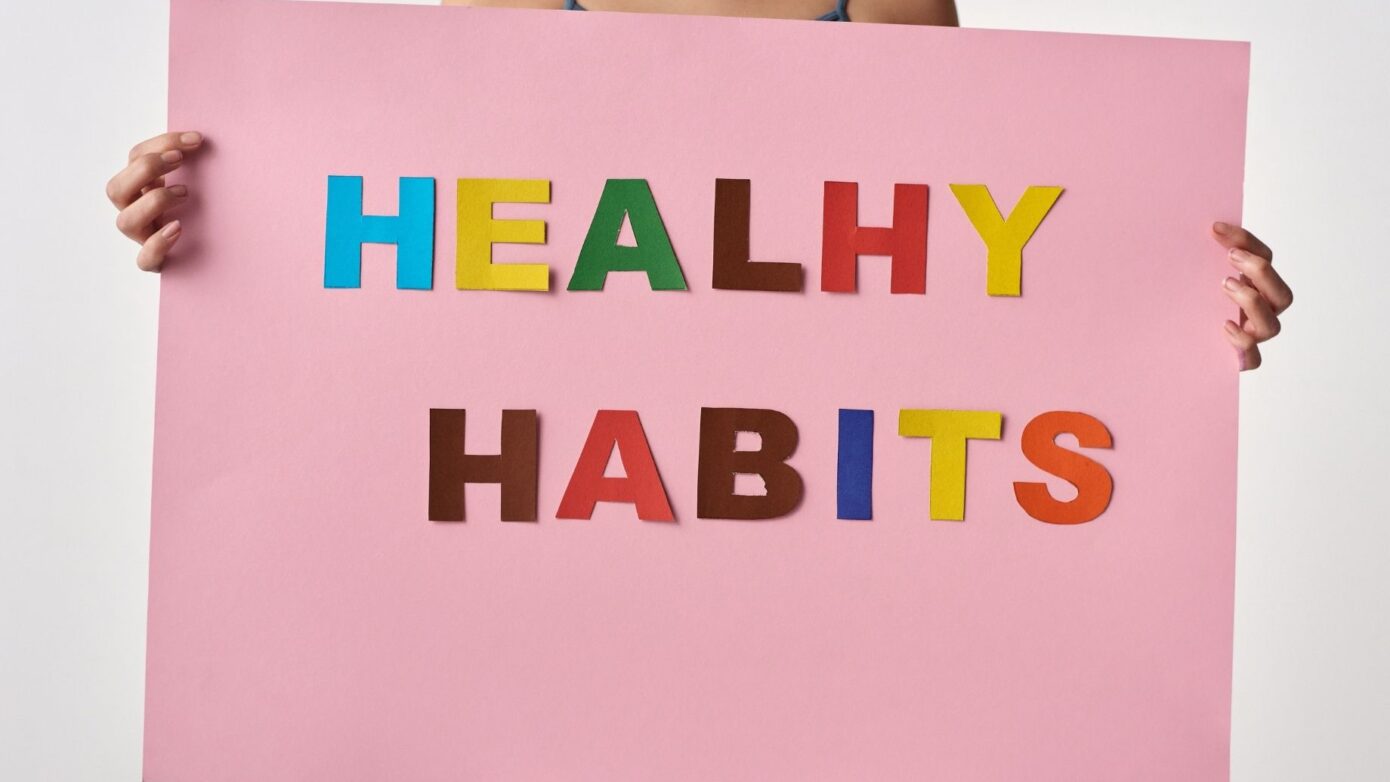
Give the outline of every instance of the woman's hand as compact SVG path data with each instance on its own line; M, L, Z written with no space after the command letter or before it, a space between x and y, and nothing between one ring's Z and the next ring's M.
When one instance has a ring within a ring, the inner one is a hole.
M187 155L200 147L204 139L198 132L171 132L143 141L131 150L127 166L114 176L107 185L106 194L119 211L116 224L121 233L141 245L135 262L144 271L159 271L169 251L180 236L181 225L178 220L166 220L165 213L186 201L188 193L185 185L165 186L165 175L179 168Z
M1237 351L1242 371L1258 368L1262 360L1258 344L1277 336L1282 328L1278 317L1293 303L1293 292L1272 266L1272 250L1259 239L1241 227L1219 222L1212 226L1213 235L1220 244L1228 249L1230 262L1238 274L1223 281L1223 286L1227 294L1241 309L1240 323L1227 321L1224 326L1228 338Z

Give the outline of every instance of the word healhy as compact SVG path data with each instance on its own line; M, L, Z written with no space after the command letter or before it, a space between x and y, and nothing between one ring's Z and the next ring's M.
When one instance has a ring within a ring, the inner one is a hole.
M420 177L400 177L397 216L363 215L363 179L355 176L328 177L324 280L325 288L359 288L361 283L361 247L365 242L396 245L396 286L401 289L432 289L434 270L435 179ZM895 184L892 227L865 227L858 224L858 184L851 182L824 182L820 290L845 293L857 290L857 258L864 255L891 257L891 293L925 294L929 186ZM652 290L685 290L688 285L646 179L608 179L604 187L567 287L571 291L602 290L609 272L644 272ZM494 219L493 206L499 203L548 204L551 182L543 179L458 179L457 184L457 242L455 280L459 290L547 291L550 285L549 265L534 263L493 263L492 249L495 244L545 244L547 223L537 219ZM987 249L987 293L992 296L1020 296L1023 249L1064 190L1060 187L1030 185L1005 219L985 184L952 184L950 189ZM750 181L718 178L715 187L712 284L715 289L796 292L803 290L803 267L797 262L754 262L750 257ZM625 218L632 229L635 245L618 244Z
M771 409L702 408L699 431L696 516L703 519L760 520L785 516L797 509L804 491L803 477L788 463L798 444L798 428L787 415ZM493 455L468 454L465 449L466 409L430 410L428 511L430 521L464 521L466 485L470 483L500 483L502 521L537 521L539 439L536 410L503 410L500 453ZM639 520L674 521L674 514L636 410L599 410L596 414L555 515L560 519L590 519L598 502L631 503ZM1111 449L1111 434L1102 422L1084 413L1053 411L1036 416L1025 426L1021 439L1021 452L1036 468L1070 482L1078 491L1073 499L1059 502L1042 482L1014 482L1015 500L1028 515L1042 522L1067 525L1090 522L1106 511L1113 493L1113 480L1104 465L1056 443L1059 434L1073 434L1081 448ZM992 411L904 409L898 415L899 436L931 439L929 514L933 520L964 521L967 441L1000 439L1002 414ZM873 410L839 410L837 474L837 519L872 520ZM762 495L736 493L735 475L760 475L766 489ZM736 445L738 432L756 433L760 439L758 450L739 450ZM616 449L624 474L613 478L604 474Z

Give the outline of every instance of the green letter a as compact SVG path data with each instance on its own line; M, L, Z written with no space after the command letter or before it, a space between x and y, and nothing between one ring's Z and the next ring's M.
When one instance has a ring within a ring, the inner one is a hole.
M643 179L608 179L605 186L568 286L568 290L602 290L608 273L612 271L646 271L651 290L687 290L685 280L647 181ZM628 218L637 246L624 246L617 243L625 214Z

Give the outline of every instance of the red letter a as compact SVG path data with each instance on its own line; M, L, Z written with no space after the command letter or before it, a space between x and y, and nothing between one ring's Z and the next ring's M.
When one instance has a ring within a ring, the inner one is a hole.
M591 519L597 501L634 503L638 518L647 521L674 521L674 516L636 410L602 410L597 413L557 512L557 518L572 519ZM626 477L605 477L604 473L615 446L618 450Z

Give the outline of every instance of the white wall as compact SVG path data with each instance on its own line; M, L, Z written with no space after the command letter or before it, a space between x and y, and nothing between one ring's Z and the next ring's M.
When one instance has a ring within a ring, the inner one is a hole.
M1243 378L1233 772L1239 782L1390 780L1390 609L1390 516L1379 493L1390 479L1390 420L1381 404L1390 390L1385 299L1390 293L1382 190L1390 170L1389 5L1380 0L958 0L970 26L1253 40L1247 222L1271 243L1299 298L1262 369ZM133 142L161 129L164 115L166 8L159 0L5 0L0 6L0 424L0 780L133 780L139 778L157 278L135 271L132 246L116 234L101 188Z

